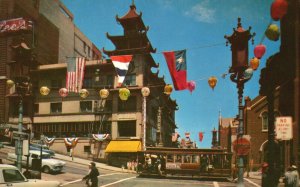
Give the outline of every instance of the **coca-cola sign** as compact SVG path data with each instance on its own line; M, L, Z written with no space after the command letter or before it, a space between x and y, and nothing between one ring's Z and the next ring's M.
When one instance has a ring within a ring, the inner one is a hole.
M22 31L32 30L32 22L27 20L23 18L15 18L17 19L12 19L8 20L0 21L0 34L11 33Z

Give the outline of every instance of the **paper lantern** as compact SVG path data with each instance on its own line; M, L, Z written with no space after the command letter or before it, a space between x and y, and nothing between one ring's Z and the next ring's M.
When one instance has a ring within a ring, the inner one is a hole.
M252 77L253 73L253 69L251 68L249 68L245 70L244 73L244 78L246 79L250 79Z
M165 84L164 90L164 94L169 95L172 93L173 89L172 85L171 84L167 84L166 86Z
M258 58L252 58L250 61L250 67L254 70L255 70L259 67L260 61Z
M101 99L106 99L109 95L109 91L106 89L102 89L99 91L99 95Z
M208 83L210 87L214 90L215 85L216 87L217 82L217 78L215 76L211 76L208 80Z
M50 91L50 89L48 87L44 86L43 85L40 89L40 94L44 96L48 95Z
M64 98L65 97L68 95L68 90L65 88L61 88L59 91L59 95Z
M119 96L122 101L124 101L128 100L128 99L130 95L130 90L126 88L121 88L119 91Z
M279 28L276 24L273 24L269 25L269 26L265 32L266 37L270 40L273 41L277 41L279 39L280 33Z
M283 17L287 12L288 8L288 4L286 0L276 0L272 3L271 8L271 16L273 20L277 21Z
M8 88L12 88L14 85L15 84L13 80L7 80L6 83L8 87Z
M189 81L187 84L187 86L188 90L192 93L194 90L196 86L196 85L195 81Z
M143 87L141 90L141 92L143 96L144 97L150 96L149 95L150 93L150 89L147 87Z
M81 89L79 92L79 96L84 99L84 98L88 97L89 93L88 90L84 89Z
M261 57L265 54L266 50L266 46L261 44L259 45L257 45L254 49L254 54L256 58L261 59Z

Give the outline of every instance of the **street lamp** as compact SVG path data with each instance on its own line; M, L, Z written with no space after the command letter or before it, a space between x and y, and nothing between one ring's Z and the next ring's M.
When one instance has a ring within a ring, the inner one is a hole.
M148 97L150 93L150 89L147 87L143 87L141 90L141 91L143 98L143 150L146 151L146 97Z
M227 39L226 45L228 45L228 41L231 45L232 57L232 65L229 70L229 73L231 73L230 79L237 84L238 92L238 100L239 104L238 105L239 113L238 117L239 121L239 125L238 130L237 139L242 138L244 133L243 118L243 103L242 105L243 98L243 94L244 84L251 78L253 71L249 70L248 61L248 42L252 37L252 44L253 42L253 38L255 35L255 33L251 34L250 32L251 28L250 26L248 30L243 30L241 23L241 18L238 19L237 29L233 28L234 32L231 36L224 36L225 39ZM244 165L243 161L243 157L237 153L239 157L238 162L238 182L237 187L244 187L243 180L243 169Z
M30 94L31 86L30 82L30 78L27 76L18 76L14 78L14 81L10 80L7 81L8 87L10 87L13 85L15 85L16 93L18 94L19 98L19 106L18 110L19 114L18 119L18 133L21 134L22 134L23 122L23 97L28 94ZM17 162L17 166L20 171L21 171L22 167L22 157L23 145L23 141L20 136L16 141L16 146Z

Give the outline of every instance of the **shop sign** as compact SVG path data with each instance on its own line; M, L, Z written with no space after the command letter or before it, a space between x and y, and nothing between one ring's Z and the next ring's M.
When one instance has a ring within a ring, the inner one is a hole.
M17 19L13 19L0 21L0 34L12 33L24 30L30 30L32 29L32 25L31 21L26 20L23 18L15 18Z

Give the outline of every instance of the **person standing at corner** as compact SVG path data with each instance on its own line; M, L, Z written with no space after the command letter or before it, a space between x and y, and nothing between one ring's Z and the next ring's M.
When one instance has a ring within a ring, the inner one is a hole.
M285 172L284 177L284 179L285 187L298 187L299 185L299 175L297 169L298 168L294 165L292 165L292 166L288 168L289 169Z
M82 180L90 180L91 182L91 187L97 187L98 185L98 180L99 172L97 168L96 169L96 164L93 162L91 162L89 166L89 170L90 169L88 174L84 177L83 178Z

